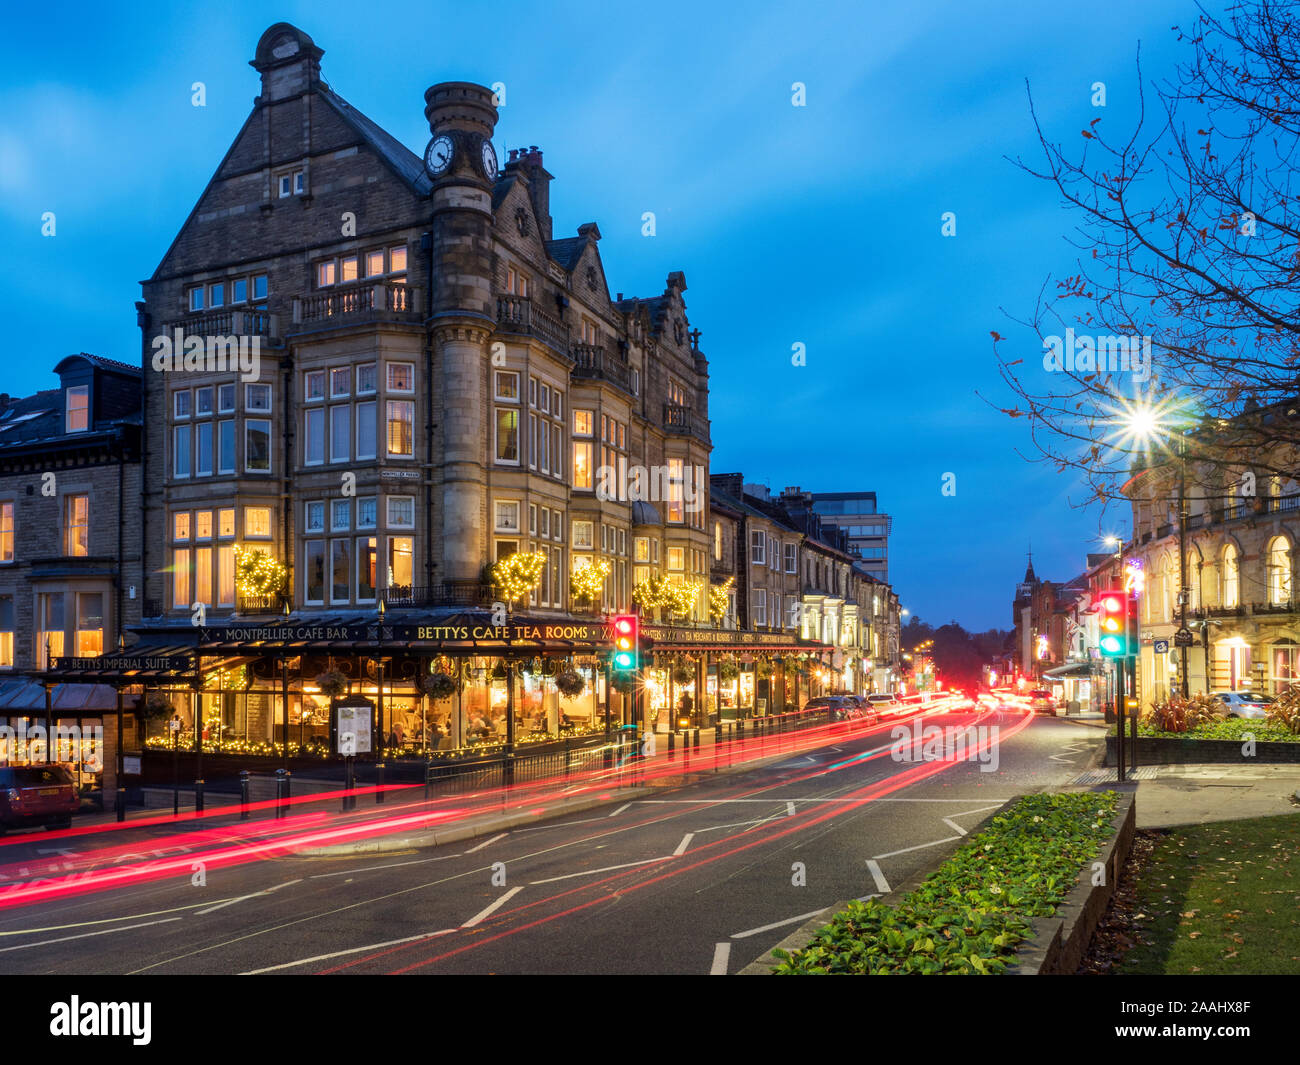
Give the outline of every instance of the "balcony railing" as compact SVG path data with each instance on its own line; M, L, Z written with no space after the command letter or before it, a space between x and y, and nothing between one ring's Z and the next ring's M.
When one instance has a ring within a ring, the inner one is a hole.
M579 344L572 347L572 355L576 363L571 373L575 377L607 380L630 392L630 368L626 362L612 355L599 345Z
M164 332L169 335L179 328L188 336L262 336L271 337L279 335L279 316L270 314L264 309L227 309L194 314L165 324Z
M1252 613L1257 615L1264 614L1284 614L1293 612L1296 606L1292 600L1287 600L1282 602L1276 602L1257 603L1252 605Z
M418 608L456 606L472 607L490 605L494 600L492 585L472 583L444 582L433 586L419 586L413 585L395 586L384 589L380 593L386 608Z
M568 356L570 352L569 329L559 318L543 310L529 298L516 296L499 296L497 302L498 328L500 332L533 336L547 344L563 355Z
M672 433L691 434L693 430L693 412L691 408L669 403L664 403L663 424L665 430Z
M293 319L295 324L356 320L384 316L407 320L417 317L420 312L420 289L403 283L385 282L361 282L329 288L293 302Z
M238 595L237 600L236 612L240 614L254 614L283 613L286 601L285 597L280 595L256 596L250 596Z

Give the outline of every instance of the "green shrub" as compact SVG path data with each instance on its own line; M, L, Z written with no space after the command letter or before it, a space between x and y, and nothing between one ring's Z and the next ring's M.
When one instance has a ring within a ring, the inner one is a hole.
M1031 918L1050 915L1073 888L1083 865L1097 856L1099 845L1113 833L1118 797L1114 792L1067 794L1043 794L1024 797L963 846L942 867L892 907L878 899L852 903L819 931L807 947L795 952L774 951L781 963L772 970L779 975L814 974L998 974L1013 963L1018 944L1028 936Z

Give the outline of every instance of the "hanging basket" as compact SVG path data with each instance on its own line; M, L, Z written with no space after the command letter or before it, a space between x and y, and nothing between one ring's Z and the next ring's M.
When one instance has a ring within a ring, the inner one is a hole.
M315 682L321 693L330 698L335 698L345 693L348 687L348 678L342 673L336 670L330 670L320 674L315 678Z
M758 678L763 679L768 679L773 675L774 669L772 662L766 659L761 659L756 664L755 671Z
M739 669L736 663L728 660L720 663L718 667L718 677L721 682L728 683L735 681L739 674Z
M614 675L611 682L613 689L622 694L630 694L635 691L636 677L632 674L619 673Z
M456 692L457 687L455 679L449 674L441 671L429 673L421 678L421 689L433 699L448 698Z
M671 675L674 683L679 686L685 686L693 683L696 678L694 670L684 665L678 665L673 667Z
M586 685L584 678L577 671L568 670L555 677L555 683L558 690L562 695L572 698L582 693Z

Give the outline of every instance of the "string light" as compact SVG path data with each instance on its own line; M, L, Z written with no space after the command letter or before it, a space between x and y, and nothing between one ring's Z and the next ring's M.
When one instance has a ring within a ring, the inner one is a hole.
M725 583L712 585L709 591L708 607L710 616L715 623L721 623L728 613L730 606L730 599L729 595L734 582L734 577L729 577Z
M575 560L571 576L571 591L575 599L582 601L594 601L602 592L605 580L611 571L610 563L603 559L591 560L583 558Z
M239 594L246 597L271 596L282 594L287 582L287 566L282 562L273 558L261 549L250 550L235 544L234 551L236 563L236 589Z
M491 568L492 579L503 598L511 602L523 600L538 588L549 558L545 552L514 553L507 558L494 564Z

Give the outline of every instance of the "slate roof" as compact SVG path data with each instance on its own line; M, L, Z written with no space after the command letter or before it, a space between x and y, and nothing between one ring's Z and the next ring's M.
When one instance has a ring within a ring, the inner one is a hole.
M320 94L352 128L356 130L362 137L414 191L425 196L430 190L432 182L424 168L423 160L381 127L325 86L321 85Z
M548 240L545 245L547 253L568 272L572 272L579 260L588 243L588 238L584 236Z

